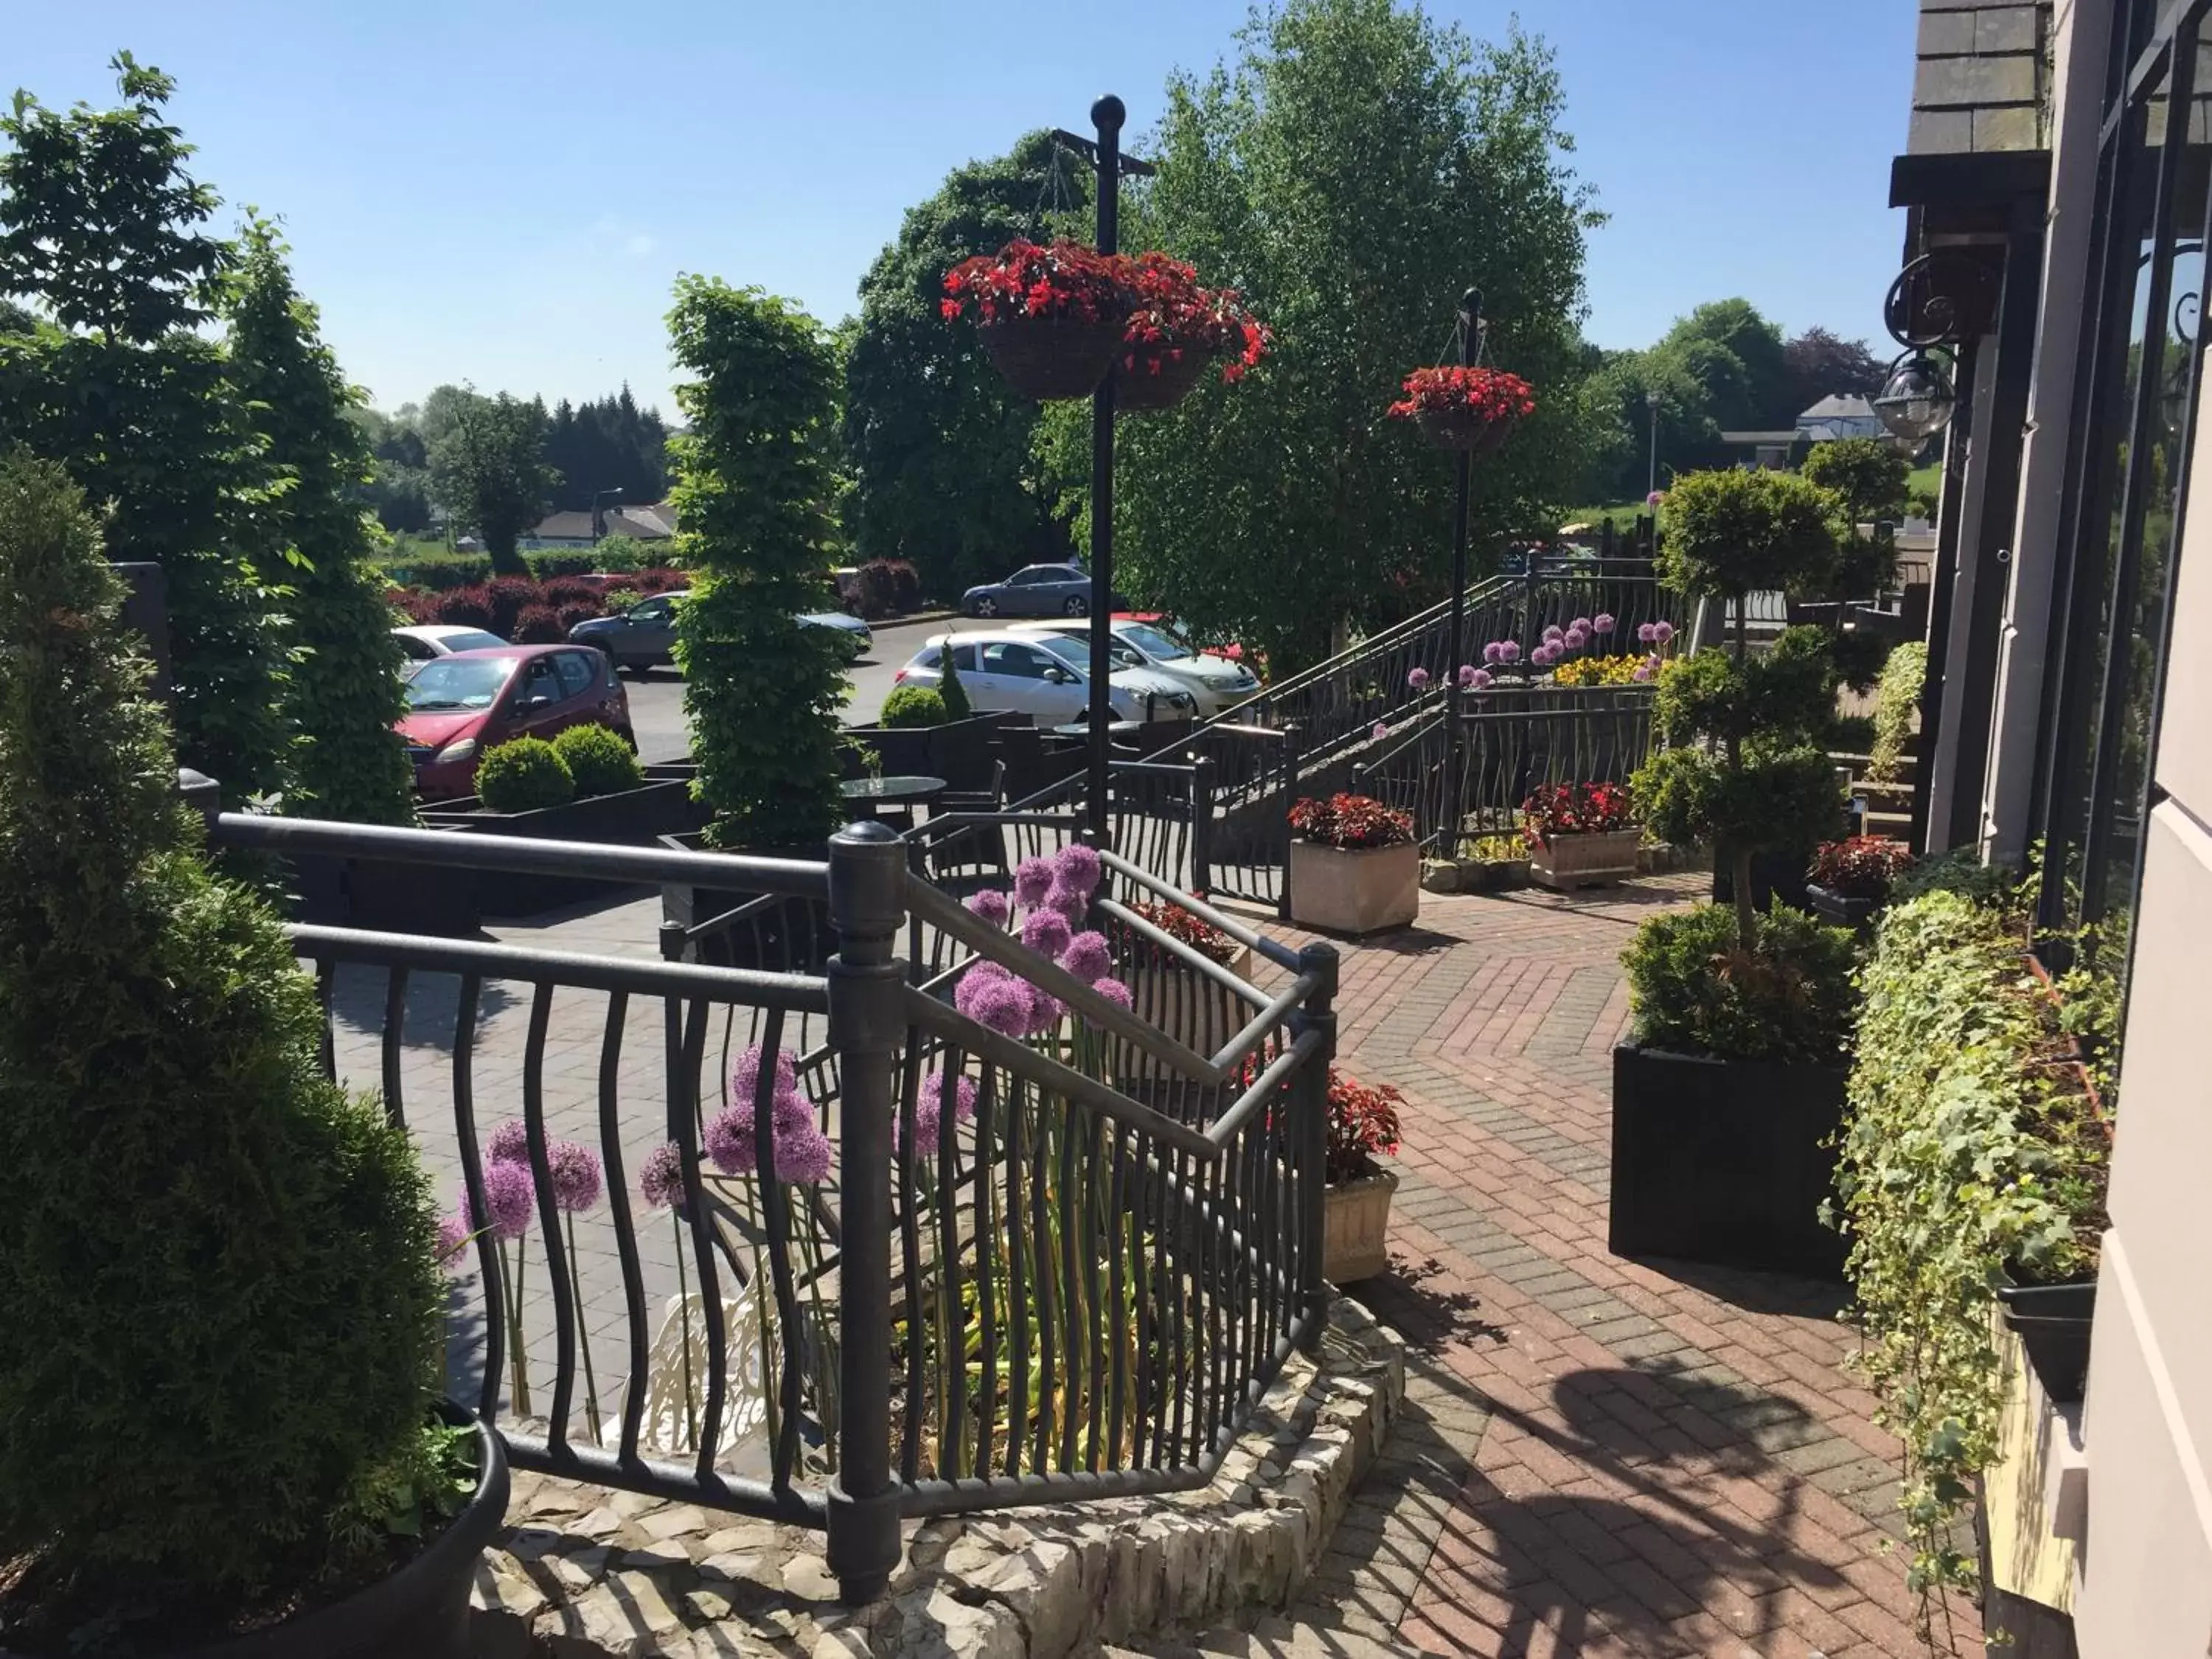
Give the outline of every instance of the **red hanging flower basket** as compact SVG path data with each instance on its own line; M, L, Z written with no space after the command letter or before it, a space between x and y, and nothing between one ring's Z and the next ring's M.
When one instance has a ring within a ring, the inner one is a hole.
M1041 401L1089 396L1110 369L1135 301L1128 263L1063 240L1044 246L1017 239L994 256L975 256L945 273L941 313L949 320L974 312L981 343L998 370L1018 393Z
M1125 352L1116 371L1116 407L1132 412L1171 408L1193 389L1212 362L1222 361L1224 380L1235 382L1265 356L1272 337L1268 330L1252 315L1235 290L1207 289L1198 283L1194 266L1156 251L1126 261L1136 301L1125 331Z
M1115 405L1119 412L1151 412L1171 408L1194 388L1213 360L1212 351L1195 346L1145 345L1128 348L1125 337L1122 356L1115 371Z
M1534 412L1535 402L1530 384L1515 374L1484 367L1449 366L1416 370L1403 382L1404 399L1389 406L1390 416L1412 419L1434 441L1445 447L1486 454L1500 446L1519 420Z

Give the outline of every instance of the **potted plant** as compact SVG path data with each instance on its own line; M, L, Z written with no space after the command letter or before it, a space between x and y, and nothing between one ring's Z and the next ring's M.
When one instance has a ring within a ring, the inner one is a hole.
M1864 932L1870 927L1875 914L1888 898L1893 882L1914 862L1909 849L1901 842L1877 836L1857 836L1822 843L1817 849L1808 876L1808 891L1814 913L1828 922Z
M1413 420L1432 441L1447 447L1486 453L1499 447L1518 422L1534 411L1535 401L1529 382L1508 372L1481 366L1444 366L1415 370L1403 383L1404 398L1389 406L1389 416Z
M979 338L994 364L1012 388L1024 398L1042 401L1087 397L1110 370L1122 346L1124 329L1135 301L1128 261L1060 240L1044 246L1018 238L994 255L976 255L946 271L940 310L948 321L965 316L973 306Z
M1735 873L1734 903L1652 917L1625 954L1635 1017L1633 1039L1615 1050L1610 1240L1613 1250L1831 1275L1840 1268L1840 1245L1815 1218L1832 1171L1852 1010L1852 935L1778 904L1762 915L1752 902L1751 863L1757 853L1814 847L1839 819L1842 798L1828 759L1814 741L1832 717L1834 683L1824 632L1790 628L1763 657L1745 653L1740 605L1735 651L1711 648L1668 663L1659 676L1654 719L1670 744L1636 774L1631 787L1649 828L1671 843L1709 842L1727 849ZM1825 495L1787 475L1732 471L1686 475L1669 495L1669 537L1661 553L1661 579L1686 594L1731 599L1792 584L1802 572L1825 570L1832 542Z
M1531 866L1530 849L1523 838L1500 835L1482 836L1467 843L1465 854L1460 861L1460 890L1510 890L1525 886L1530 878Z
M322 1072L320 1005L276 918L256 890L214 874L177 796L171 741L119 613L121 593L82 496L58 468L20 455L0 462L0 703L9 714L0 740L0 1652L459 1657L476 1561L503 1518L507 1480L496 1438L437 1401L443 1304L430 1194L405 1131Z
M1303 926L1357 935L1411 923L1419 914L1420 859L1410 816L1367 797L1340 793L1326 799L1300 799L1288 815L1292 835L1287 872L1292 921Z
M1249 1004L1226 995L1206 976L1125 927L1111 932L1122 981L1129 987L1135 1009L1168 1036L1198 1054L1210 1058L1237 1034L1249 1016ZM1245 980L1250 979L1251 950L1177 903L1131 899L1127 908L1149 923ZM1139 1078L1147 1080L1163 1073L1148 1054L1132 1053Z
M1211 362L1223 361L1223 380L1233 384L1263 358L1270 341L1269 331L1249 313L1235 290L1207 289L1198 283L1194 266L1153 251L1127 262L1135 301L1124 332L1122 355L1115 368L1115 403L1118 411L1139 412L1170 408L1194 388Z
M1636 874L1642 830L1632 820L1630 792L1615 782L1577 782L1539 786L1522 805L1522 832L1528 848L1529 878L1556 890L1610 883Z
M1398 1176L1376 1164L1376 1157L1396 1152L1400 1143L1401 1094L1390 1085L1364 1085L1331 1066L1328 1098L1328 1139L1323 1194L1323 1274L1331 1283L1344 1285L1374 1277L1388 1267L1387 1235L1391 1200L1399 1183Z

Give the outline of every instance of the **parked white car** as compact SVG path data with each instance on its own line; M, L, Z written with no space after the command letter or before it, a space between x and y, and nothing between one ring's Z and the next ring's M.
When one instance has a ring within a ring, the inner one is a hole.
M896 675L897 684L939 686L945 650L951 649L963 687L976 711L1028 714L1040 728L1065 725L1084 719L1090 704L1086 643L1064 635L1040 630L977 630L932 637ZM1132 665L1113 672L1109 685L1109 704L1116 720L1145 721L1192 718L1196 699L1182 681ZM1135 665L1139 660L1133 651L1115 658Z
M409 661L410 670L425 661L465 651L506 647L509 642L486 630L458 625L410 625L391 629Z
M1225 658L1202 653L1169 623L1116 617L1111 623L1117 660L1128 666L1143 668L1174 680L1193 695L1198 716L1208 719L1252 696L1260 689L1257 678L1243 665ZM1053 633L1087 642L1089 619L1072 618L1021 624L1016 631L1025 633Z

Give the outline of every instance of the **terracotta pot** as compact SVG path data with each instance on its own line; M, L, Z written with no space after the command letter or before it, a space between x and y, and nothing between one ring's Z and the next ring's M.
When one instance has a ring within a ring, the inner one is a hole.
M1616 830L1552 836L1547 842L1532 847L1529 866L1530 878L1544 885L1562 890L1581 886L1608 884L1637 874L1642 830L1633 828Z
M1350 851L1313 842L1295 840L1291 843L1288 872L1291 920L1301 926L1355 935L1409 924L1417 918L1419 906L1420 849L1413 842Z
M1351 1182L1324 1187L1323 1274L1331 1283L1341 1285L1376 1276L1388 1268L1387 1233L1391 1200L1400 1182L1396 1174L1376 1168L1370 1175Z

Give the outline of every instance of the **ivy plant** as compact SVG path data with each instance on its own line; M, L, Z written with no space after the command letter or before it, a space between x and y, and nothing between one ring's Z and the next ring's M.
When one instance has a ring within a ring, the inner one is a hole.
M1979 1569L1958 1527L1977 1474L1994 1462L2005 1384L1992 1314L1996 1288L2005 1281L2058 1283L2094 1274L2110 1141L2076 1060L2067 1006L2089 1007L2092 1029L2103 1029L2088 986L2062 982L2056 995L2029 970L2024 937L2009 909L1941 890L1889 908L1868 966L1838 1173L1836 1213L1851 1243L1848 1267L1865 1340L1854 1362L1881 1402L1878 1419L1904 1442L1903 1508L1913 1555L1909 1583L1921 1595L1923 1637L1946 1588L1973 1589Z
M672 499L683 529L675 541L677 559L695 574L690 599L678 611L676 648L700 771L696 788L716 811L706 836L717 848L811 848L836 829L840 815L839 710L847 696L843 635L801 624L799 616L835 608L830 576L831 471L825 456L836 406L836 360L828 337L811 316L757 289L736 289L714 278L682 277L669 319L676 361L695 378L676 390L689 428L669 444L678 477Z

